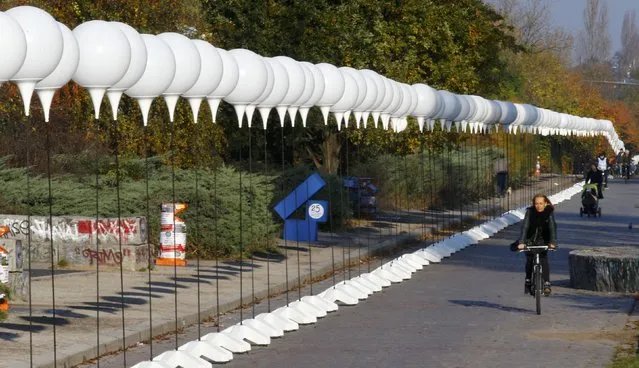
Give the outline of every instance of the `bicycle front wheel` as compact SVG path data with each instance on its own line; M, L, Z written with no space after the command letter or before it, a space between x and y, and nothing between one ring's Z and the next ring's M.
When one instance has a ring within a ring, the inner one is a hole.
M541 297L543 286L541 267L542 266L536 265L535 268L535 286L536 284L535 290L536 308L536 312L539 316L541 313Z

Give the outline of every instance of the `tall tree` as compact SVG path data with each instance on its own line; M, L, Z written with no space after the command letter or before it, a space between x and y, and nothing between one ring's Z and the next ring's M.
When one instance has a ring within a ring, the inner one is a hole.
M636 10L630 10L625 12L621 32L621 48L619 62L619 71L622 77L626 78L630 76L637 66L637 59L639 55L639 32L637 27Z
M514 28L514 31L518 41L530 51L536 53L550 51L565 57L567 61L570 56L566 54L572 51L573 43L573 38L564 28L552 26L551 17L551 6L552 0L491 0L495 7Z
M577 48L576 50L578 63L587 65L598 64L608 61L610 54L611 43L608 28L608 10L606 0L588 0L585 8L583 12L584 28L579 34Z

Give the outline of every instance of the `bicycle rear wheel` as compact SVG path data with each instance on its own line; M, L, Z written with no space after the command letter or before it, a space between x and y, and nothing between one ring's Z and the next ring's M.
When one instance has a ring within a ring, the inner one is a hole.
M540 265L535 265L534 273L535 285L535 290L536 308L536 312L539 316L541 313L541 297L543 286L541 267Z

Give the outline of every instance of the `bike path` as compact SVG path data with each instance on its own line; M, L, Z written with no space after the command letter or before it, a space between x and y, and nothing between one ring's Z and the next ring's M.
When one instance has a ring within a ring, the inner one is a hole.
M314 325L286 335L265 348L254 348L250 354L236 356L226 367L273 367L282 366L337 367L605 367L610 363L616 347L627 333L622 330L633 307L633 298L621 294L588 292L569 288L568 255L570 250L595 246L637 245L637 230L630 230L629 223L639 224L639 200L636 196L639 180L626 183L612 180L602 202L603 216L599 218L579 218L580 196L576 196L556 207L560 249L552 254L550 259L553 294L542 301L542 316L535 315L534 299L523 293L523 275L524 255L510 252L507 245L518 237L519 224L512 226L493 237L459 252L438 265L431 265L413 275L412 279L392 286L353 307L341 307L339 311Z

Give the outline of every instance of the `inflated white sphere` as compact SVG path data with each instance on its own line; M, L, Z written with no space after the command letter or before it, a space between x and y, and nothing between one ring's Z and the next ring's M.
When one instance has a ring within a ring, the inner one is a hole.
M73 35L72 31L65 25L61 23L58 23L63 39L64 46L62 56L60 62L53 72L37 83L35 87L36 90L57 89L63 86L69 82L74 74L79 63L79 48L76 40Z
M131 48L128 39L120 29L112 24L99 20L93 20L81 24L74 29L73 33L78 43L80 54L80 59L78 67L73 77L73 81L86 88L108 88L120 81L127 71L131 60Z
M45 122L49 122L49 114L51 105L55 91L69 82L74 74L79 62L79 50L77 42L69 28L62 23L58 23L61 32L63 36L64 45L63 54L59 64L54 71L35 85L35 87L42 105L44 114Z
M24 32L18 23L10 16L0 12L0 83L7 81L21 68L25 59L27 51L27 44Z
M229 51L230 55L236 60L238 68L238 82L234 89L223 99L227 102L236 105L246 105L255 101L262 93L267 86L268 78L268 72L264 62L260 56L249 50L243 49L235 49Z
M183 35L172 32L169 32L156 35L169 46L175 57L176 71L173 79L170 85L163 93L163 95L180 95L187 91L197 82L201 68L201 58L197 48L191 40Z
M144 72L138 81L128 89L124 93L133 98L155 98L165 92L173 80L176 72L176 67L175 58L171 49L163 40L156 36L148 34L141 35L147 51L147 59Z
M19 69L10 79L18 82L25 81L38 81L49 75L58 65L62 56L64 44L63 37L60 31L58 24L53 17L41 9L30 6L19 6L6 11L5 14L11 17L20 27L24 33L27 48L25 57ZM16 43L20 43L20 36L18 32ZM19 60L21 55L16 55ZM0 37L4 38L4 34Z
M321 71L324 81L325 89L316 105L321 107L328 106L332 106L340 100L344 92L345 86L345 81L343 76L338 69L338 68L330 64L324 63L320 63L315 65Z
M110 22L110 24L120 30L128 40L130 48L130 62L128 68L123 77L109 88L110 91L123 91L129 88L139 80L145 71L147 60L147 52L145 44L140 34L135 29L128 25L120 22Z

